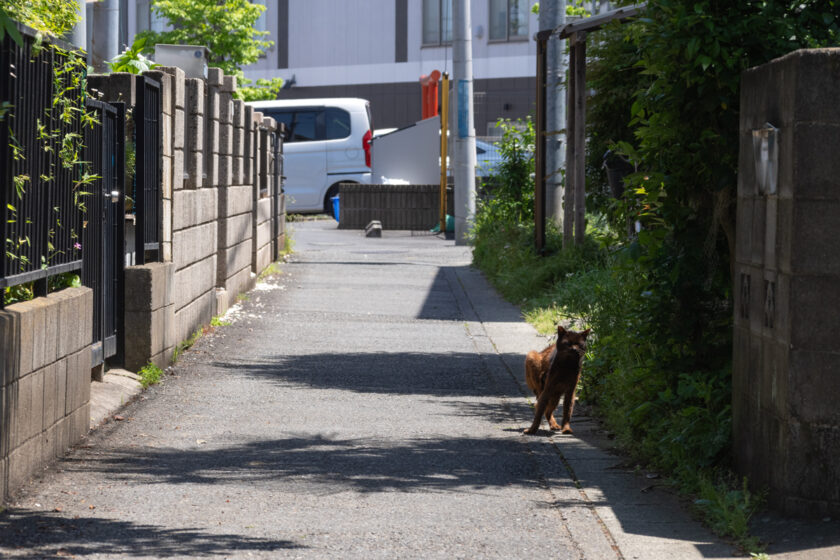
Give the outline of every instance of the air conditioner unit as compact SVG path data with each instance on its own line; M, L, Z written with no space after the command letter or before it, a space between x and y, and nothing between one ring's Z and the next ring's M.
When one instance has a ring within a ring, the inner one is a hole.
M154 61L163 66L172 66L180 68L184 71L187 78L201 78L206 80L208 76L208 68L210 51L206 46L186 45L156 44L155 49Z

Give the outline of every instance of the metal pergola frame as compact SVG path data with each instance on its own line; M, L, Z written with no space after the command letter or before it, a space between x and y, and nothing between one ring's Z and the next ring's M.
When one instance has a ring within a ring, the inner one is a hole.
M534 36L537 43L537 69L536 116L535 131L537 140L535 150L535 246L539 254L545 250L546 188L546 135L556 131L547 131L546 112L547 42L553 38L557 40L568 39L570 48L568 78L566 87L567 103L566 128L566 170L563 230L563 247L583 244L585 229L585 127L586 105L586 34L597 30L607 23L614 21L624 21L638 16L645 7L646 2L620 8L562 25L554 29L540 31Z

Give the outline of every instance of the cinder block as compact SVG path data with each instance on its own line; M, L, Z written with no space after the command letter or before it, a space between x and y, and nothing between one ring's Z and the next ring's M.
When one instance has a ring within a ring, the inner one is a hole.
M211 255L215 255L217 247L217 222L212 222L173 233L173 257L176 270L179 270Z
M181 341L186 339L201 326L209 323L215 311L215 299L214 290L203 295L182 309L176 311L175 315L176 325L176 338Z
M840 410L837 406L836 397L840 388L840 352L832 352L794 350L790 351L790 404L798 419L804 424L811 425L840 426ZM837 451L840 452L840 440L836 444Z
M232 185L242 185L244 182L245 173L244 164L244 158L240 157L233 157L233 166Z
M167 277L170 273L171 264L155 262L142 265L125 267L125 311L146 312L159 309L167 305Z
M206 292L210 291L215 287L216 273L216 258L208 258L177 271L174 278L176 299L175 306L176 311L184 307L199 297ZM164 332L164 326L162 322L161 327L161 332ZM159 349L163 350L163 344Z
M11 492L7 485L8 459L6 455L0 455L0 501L6 501L9 499Z
M185 105L185 95L186 91L185 74L182 69L175 67L160 67L156 69L172 76L171 84L172 92L172 97L171 97L173 104L172 112L175 112L176 108L184 109Z
M173 156L162 156L161 177L161 195L163 199L172 199L173 185Z
M207 151L218 154L221 150L220 143L220 134L221 126L218 120L215 119L209 122Z
M128 73L113 73L106 75L92 74L87 76L87 86L89 90L97 92L94 98L100 101L111 102L123 102L130 106L136 104L136 85L137 79L135 75Z
M71 445L76 443L86 436L90 429L90 406L89 402L85 402L82 406L73 412L70 417L70 433Z
M229 186L233 184L233 171L232 167L233 159L230 155L221 155L219 158L219 171L218 184L221 186Z
M840 124L840 108L836 102L836 95L840 88L840 53L834 49L811 49L796 51L790 55L795 66L795 86L795 118L798 122L812 122Z
M226 248L231 247L243 241L250 241L252 234L252 215L250 212L233 216L229 218L220 219L219 224L219 244L221 248Z
M824 152L825 146L833 146L840 145L840 122L835 122L831 124L818 124L811 122L797 122L790 130L784 131L793 136L792 143L793 149L793 197L803 199L825 199L836 202L840 199L840 189L838 189L837 177L840 176L840 158L826 157L821 156Z
M232 140L231 152L235 157L239 157L241 158L244 154L245 145L244 140L244 132L243 128L239 127L234 127L233 131Z
M173 199L162 199L162 238L165 240L172 240L173 225L172 214ZM177 193L192 192L188 190L182 190Z
M225 93L219 96L219 120L221 124L233 126L233 102L230 94Z
M161 246L162 252L162 257L165 262L172 262L172 242L162 242Z
M237 80L235 76L229 76L225 75L224 78L223 84L220 89L220 91L231 93L234 93L237 89Z
M244 213L251 213L253 206L253 187L247 185L242 186L233 186L219 190L219 215L228 217Z
M206 168L207 175L206 180L209 186L219 186L219 163L220 157L216 152L211 154L205 154L205 157L208 158L208 164Z
M256 219L258 224L262 224L270 220L271 216L271 198L262 198L256 202Z
M840 201L799 199L794 201L793 208L792 240L790 268L793 274L821 275L836 276L840 282L840 253L837 249L837 238L840 231Z
M171 157L173 146L173 117L167 114L161 114L161 151L163 157Z
M182 109L177 109L174 113L172 124L172 146L173 150L181 149L185 149L186 125L186 112Z
M58 422L65 416L67 408L66 399L67 401L67 379L68 357L63 357L61 360L57 361L54 368L55 384L55 399L54 416L53 421Z
M218 267L218 278L224 283L225 278L229 278L244 269L250 270L252 263L252 247L250 238L227 248L219 250Z
M216 220L218 216L218 192L216 188L204 188L196 190L187 190L176 193L173 205L179 210L173 217L175 231L177 231Z
M185 109L189 115L203 115L205 107L204 98L205 92L203 80L198 78L186 78L186 104Z
M42 443L39 438L33 438L11 451L8 460L8 488L10 492L14 492L24 486L30 479L42 466L41 459L42 459L41 448Z
M187 176L184 182L186 189L200 189L203 185L203 177L204 173L203 162L203 153L199 151L193 151L186 154L187 160L187 166L186 170Z
M16 313L0 309L0 345L4 350L0 355L0 387L6 386L18 377L20 350L20 346L18 342L20 335L20 322L19 315Z
M204 125L204 119L199 115L190 115L187 121L187 144L186 149L187 153L196 152L201 152L205 150Z
M232 155L233 141L234 127L229 124L220 124L219 131L219 151L220 155Z
M245 121L245 102L239 99L235 99L231 102L233 103L233 111L232 124L237 128L243 128Z
M43 388L42 393L42 417L41 421L42 429L46 430L54 424L57 418L56 410L57 404L57 386L58 384L56 362L47 366L41 371ZM62 413L63 411L63 402L62 404Z
M840 352L840 339L837 335L840 330L840 315L837 311L840 307L840 278L833 276L792 276L790 287L791 349L830 352Z
M277 127L277 123L274 118L270 117L263 117L262 126L270 132L275 131Z
M212 87L207 90L205 101L205 118L209 120L218 120L220 112L219 107L220 94L218 88Z
M132 371L137 371L146 365L151 357L163 351L164 347L165 327L165 319L168 308L161 308L153 311L142 312L126 311L125 317L126 333L126 368Z
M208 68L207 85L215 87L221 87L223 83L224 74L222 69L213 67Z
M185 186L184 174L186 169L186 163L183 149L173 149L172 168L172 180L173 192L184 188Z

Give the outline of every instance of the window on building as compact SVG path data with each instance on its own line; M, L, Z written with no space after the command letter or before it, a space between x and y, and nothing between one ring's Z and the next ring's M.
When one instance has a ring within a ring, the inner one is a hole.
M524 0L489 0L489 40L496 41L528 40L529 10L528 2Z
M452 39L452 0L423 0L423 45L438 45L451 43Z

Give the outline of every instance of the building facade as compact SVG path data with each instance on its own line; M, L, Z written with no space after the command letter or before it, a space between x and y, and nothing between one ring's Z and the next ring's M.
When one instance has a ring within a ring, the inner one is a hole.
M249 79L281 77L291 86L281 90L280 98L359 97L370 100L375 128L403 127L421 119L421 91L418 78L435 70L452 72L451 28L452 0L261 0L267 9L256 25L258 29L267 31L274 44L258 62L244 70ZM475 128L478 135L492 134L494 124L500 118L523 118L534 111L536 48L533 36L537 31L537 17L530 12L532 0L471 0L471 21L475 104Z

